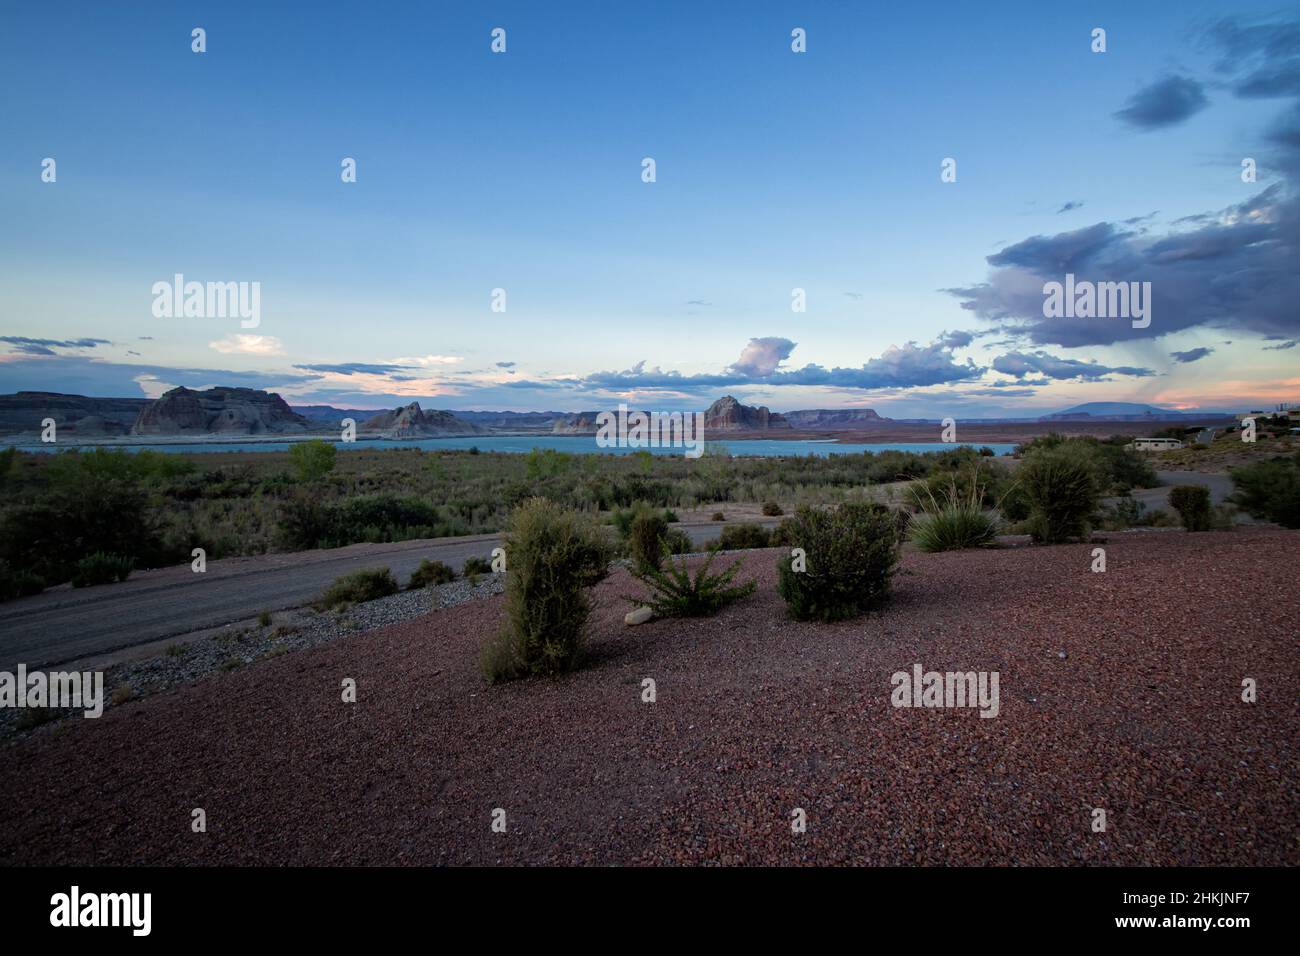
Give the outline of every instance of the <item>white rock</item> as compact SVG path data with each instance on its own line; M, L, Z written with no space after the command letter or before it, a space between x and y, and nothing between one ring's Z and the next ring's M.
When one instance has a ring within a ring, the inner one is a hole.
M649 621L653 615L651 607L641 606L627 613L624 620L626 625L638 625Z

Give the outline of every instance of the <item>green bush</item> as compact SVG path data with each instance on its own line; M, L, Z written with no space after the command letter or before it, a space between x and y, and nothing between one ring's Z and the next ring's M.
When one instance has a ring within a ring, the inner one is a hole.
M75 588L105 584L115 581L121 582L127 579L134 567L134 559L124 555L101 552L96 552L79 560L76 564L71 581Z
M40 593L45 587L45 581L38 575L26 570L20 571L15 570L6 562L0 560L0 601L7 601Z
M724 511L717 511L712 514L711 520L717 522L722 522L726 520Z
M723 528L720 537L711 550L741 550L765 548L770 546L770 532L759 524L753 523L742 523L738 524L730 524Z
M636 572L644 573L658 569L661 565L663 555L667 548L668 525L661 517L655 514L647 513L639 515L632 521L628 535L629 554Z
M1300 451L1292 458L1279 457L1258 461L1229 470L1235 487L1234 500L1245 510L1254 517L1276 523L1287 528L1300 528Z
M794 556L783 554L778 563L779 580L778 589L795 619L830 621L853 617L886 600L890 592L891 578L898 562L899 544L896 520L887 507L865 502L845 502L832 511L800 508L789 523L789 535L793 547L804 551L804 570L796 570Z
M1090 455L1084 450L1063 444L1030 453L1022 464L1018 476L1031 507L1028 520L1031 537L1037 543L1057 543L1086 536L1090 516L1098 509L1099 485L1096 467Z
M485 677L491 683L527 675L555 675L572 669L580 660L591 603L586 591L606 576L613 549L602 529L580 513L539 497L517 506L508 519L504 545L511 565L506 581L505 626L485 648L481 661Z
M769 517L782 516L784 513L781 507L777 502L768 500L762 506L762 514Z
M489 560L480 556L471 556L464 561L462 568L462 574L466 577L492 573L492 567Z
M910 523L910 537L921 551L934 552L980 547L993 541L999 529L997 514L982 507L979 488L973 486L964 497L953 484L942 501L932 501L929 508Z
M407 589L412 590L449 583L455 579L456 574L453 568L443 562L435 560L423 559L418 567L412 574Z
M743 562L737 561L718 574L710 574L710 566L715 557L716 553L709 555L691 577L685 560L669 563L666 569L652 567L645 570L633 570L633 575L650 589L649 598L626 598L636 606L650 606L656 615L668 617L675 616L699 617L712 615L727 605L754 592L757 582L749 581L737 586L731 583Z
M1208 488L1201 485L1187 484L1174 486L1169 492L1169 504L1179 515L1185 529L1190 532L1210 531L1212 515L1210 494Z
M398 585L390 569L386 567L362 569L339 577L324 591L315 604L318 610L330 609L345 605L370 601L397 593L399 589Z
M298 479L304 482L312 482L318 480L331 472L335 468L337 450L334 444L318 439L294 443L289 450L290 462Z

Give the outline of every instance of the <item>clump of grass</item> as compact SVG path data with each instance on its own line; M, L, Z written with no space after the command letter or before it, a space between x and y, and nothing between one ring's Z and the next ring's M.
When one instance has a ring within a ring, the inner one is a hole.
M934 552L980 547L994 540L999 528L999 520L996 513L983 509L979 490L973 484L964 496L954 483L946 490L943 502L932 497L925 512L911 520L909 533L912 540L921 551Z
M441 561L424 559L412 574L408 586L409 591L448 583L455 579L456 574L453 568Z
M115 705L121 705L135 698L138 695L135 689L130 683L124 683L115 688L111 696L111 702Z
M726 520L725 513L721 511L718 511L713 513L711 520L717 522L722 522Z
M632 571L633 575L651 590L649 599L627 597L629 601L638 606L649 606L657 616L684 616L693 617L710 616L729 604L753 593L757 585L753 580L737 586L731 583L741 566L741 562L737 561L718 574L710 574L710 566L716 555L716 551L708 556L692 578L687 568L686 560L668 562L667 568L655 567Z
M462 568L462 572L465 577L470 578L474 578L479 575L492 573L491 563L485 558L478 556L472 556L464 561Z
M769 500L762 505L762 515L771 517L782 516L784 513L781 507L777 502Z
M174 643L167 646L164 652L166 656L173 657L179 657L185 655L189 649L187 645L179 643Z
M87 556L77 561L71 580L73 586L77 588L125 581L134 569L135 559L125 555L104 552L100 551Z
M315 604L318 610L340 608L347 605L369 601L397 593L399 589L390 569L386 567L359 570L339 577L325 590Z
M268 610L262 610L257 617L258 626L265 628L270 626L272 622L272 613Z
M527 675L556 675L575 668L581 657L591 603L586 590L605 577L613 551L605 533L584 515L543 498L533 498L518 506L510 516L505 541L506 552L510 555L510 572L506 579L505 626L485 647L480 661L489 684Z

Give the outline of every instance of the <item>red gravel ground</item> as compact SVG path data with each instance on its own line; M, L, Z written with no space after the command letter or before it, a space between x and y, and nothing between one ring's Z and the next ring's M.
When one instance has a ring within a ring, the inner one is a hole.
M861 619L830 626L792 623L774 589L776 551L747 554L746 573L760 581L758 594L710 619L624 627L622 596L638 587L621 571L599 587L589 668L562 678L485 688L477 669L478 647L500 621L501 599L478 602L256 665L46 731L5 748L0 795L0 863L399 864L587 863L870 864L1300 864L1300 785L1297 778L1300 533L1241 529L1232 533L1111 535L1105 573L1091 573L1091 545L906 556L891 606ZM1001 716L982 720L974 710L894 709L889 675L919 662L927 669L1000 671ZM359 702L341 703L340 681L358 680ZM1258 703L1241 702L1244 677L1258 681ZM657 703L641 703L642 678L657 681ZM191 832L191 810L206 810L208 833ZM807 833L790 831L794 807L807 810ZM1093 807L1107 810L1107 832L1091 832ZM506 809L506 833L489 828L496 807Z

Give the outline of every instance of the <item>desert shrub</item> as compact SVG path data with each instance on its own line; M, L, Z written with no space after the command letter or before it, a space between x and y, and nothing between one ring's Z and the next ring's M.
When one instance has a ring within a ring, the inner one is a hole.
M71 579L73 586L77 588L124 581L128 578L134 567L134 559L124 555L101 552L96 552L83 558L77 562Z
M45 580L31 571L14 569L6 561L0 561L0 601L5 601L40 593L45 587Z
M407 588L412 590L449 583L456 578L456 574L453 568L443 562L435 560L423 559L418 567L412 574Z
M668 562L667 568L653 567L631 573L651 590L648 598L626 598L634 604L649 606L658 616L679 616L696 617L713 615L727 605L754 592L757 582L751 581L738 585L731 584L742 563L738 560L720 573L714 574L709 571L715 556L715 552L707 557L692 576L685 560Z
M289 450L289 459L298 481L311 482L318 480L331 472L335 468L337 450L334 444L320 439L314 439L293 444Z
M462 574L467 577L475 575L487 574L492 573L492 567L489 560L480 556L471 556L465 560L462 566Z
M1087 535L1089 517L1098 509L1099 485L1095 464L1085 451L1062 444L1030 453L1020 468L1019 477L1031 507L1029 526L1032 539L1037 543L1056 543Z
M769 517L782 516L784 513L781 507L777 502L768 500L762 506L762 514Z
M371 495L346 499L330 510L328 531L321 545L325 547L335 547L362 541L383 542L422 537L439 537L439 516L436 508L419 498L393 495Z
M1234 498L1237 504L1254 517L1274 522L1287 528L1300 528L1300 452L1292 458L1277 457L1252 463L1230 470L1235 489Z
M794 617L801 620L832 621L856 616L888 598L891 579L898 562L899 548L896 520L887 508L866 502L847 502L830 511L802 507L790 521L789 534L793 548L802 549L804 566L799 570L794 556L783 554L778 563L779 580L778 589Z
M1137 525L1143 527L1161 528L1166 527L1174 527L1177 523L1173 515L1167 509L1151 509L1143 512L1138 520Z
M398 585L390 569L386 567L380 567L359 570L339 577L326 589L318 599L315 606L320 610L336 608L343 605L366 602L397 593L399 589Z
M1094 451L1103 482L1107 489L1114 493L1125 493L1134 488L1154 488L1160 484L1159 478L1149 460L1136 451L1126 449L1122 445L1099 443L1094 446Z
M1140 525L1144 506L1129 495L1125 494L1116 501L1103 507L1101 514L1104 527L1109 530L1122 530Z
M679 520L678 515L671 509L665 509L663 512L663 521L670 523L674 523Z
M639 515L632 521L628 536L629 554L636 572L645 573L660 568L666 545L668 526L661 516L647 513Z
M507 521L505 548L511 564L506 586L504 627L484 651L481 661L485 677L491 683L527 675L555 675L572 669L580 660L591 603L586 590L606 576L612 552L610 542L601 529L580 513L545 499L533 498L516 508Z
M302 550L318 548L332 533L332 510L312 495L303 494L290 498L281 504L278 525L279 543L288 550Z
M718 511L713 513L711 520L717 522L722 522L726 520L725 513L721 511Z
M1186 484L1174 486L1169 492L1169 504L1179 515L1184 528L1191 532L1210 530L1212 513L1209 489L1201 485Z
M741 523L739 524L730 524L723 528L720 537L714 546L714 550L741 550L763 548L770 547L770 531L755 523Z
M981 502L980 489L973 484L964 496L953 485L941 501L932 501L927 509L910 523L910 538L922 551L935 552L980 547L992 541L998 532L999 522L996 513L985 509Z

